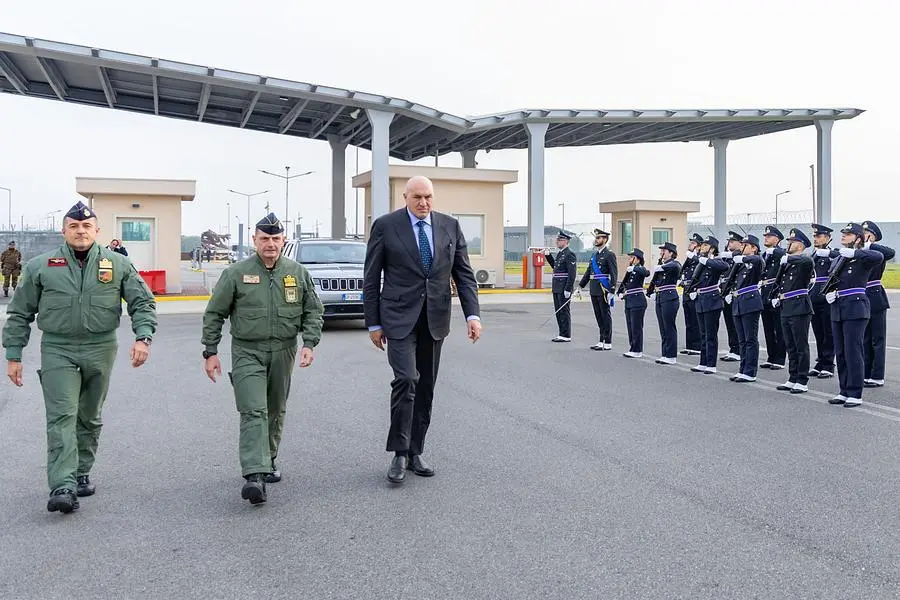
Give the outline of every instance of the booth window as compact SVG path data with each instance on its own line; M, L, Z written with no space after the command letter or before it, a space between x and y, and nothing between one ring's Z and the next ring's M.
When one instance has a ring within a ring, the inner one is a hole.
M633 226L632 221L619 221L620 229L619 239L621 240L621 253L626 254L633 249Z
M655 248L667 242L671 241L672 230L667 228L652 228L652 243Z
M454 214L454 216L459 222L468 247L468 254L471 256L484 256L483 244L485 215L461 214Z
M121 223L122 233L121 238L123 242L148 242L152 240L150 234L151 226L149 222L123 221Z

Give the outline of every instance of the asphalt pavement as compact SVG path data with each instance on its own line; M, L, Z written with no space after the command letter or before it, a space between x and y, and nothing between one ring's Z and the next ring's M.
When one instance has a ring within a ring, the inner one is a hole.
M716 376L690 373L697 358L681 358L676 366L655 365L660 341L652 309L647 315L645 359L627 359L621 306L615 307L614 352L591 352L596 330L588 301L574 303L574 342L550 344L555 328L548 296L545 304L484 303L484 339L468 344L459 309L444 350L426 455L437 473L393 488L385 478L391 455L384 451L389 415L389 367L358 323L329 325L311 368L296 371L279 464L285 479L268 487L269 502L256 508L241 500L237 451L238 417L227 379L213 384L202 373L199 314L163 314L149 363L139 370L129 367L127 318L104 415L105 426L93 477L98 490L71 516L46 512L44 413L36 376L39 332L25 351L26 386L0 385L0 447L6 467L0 511L0 598L466 598L623 598L897 598L900 590L900 402L900 321L890 311L887 387L864 393L864 406L850 410L827 405L837 382L813 380L809 394L795 396L774 390L787 372L763 372L755 385L728 382L734 364L721 364ZM229 368L228 345L223 343L222 363Z

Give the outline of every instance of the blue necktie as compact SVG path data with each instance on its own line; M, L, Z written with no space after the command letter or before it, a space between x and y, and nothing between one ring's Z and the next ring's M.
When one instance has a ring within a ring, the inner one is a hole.
M432 255L429 241L424 229L426 224L425 221L418 221L417 225L419 229L418 234L418 243L422 262L426 275L430 272L432 261Z

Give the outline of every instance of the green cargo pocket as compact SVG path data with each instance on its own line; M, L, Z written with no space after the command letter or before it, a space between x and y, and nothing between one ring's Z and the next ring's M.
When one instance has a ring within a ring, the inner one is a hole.
M301 326L302 307L298 306L285 306L277 308L277 319L276 334L279 339L288 339L296 337L299 333Z
M89 303L85 326L86 330L92 333L105 333L116 329L119 325L122 310L120 297L117 292L116 294L102 294L94 295L89 297Z
M74 326L77 321L73 317L72 310L73 298L68 296L44 295L39 303L37 319L37 324L40 330L47 333L56 334L71 334L74 330Z
M230 318L231 324L231 335L236 338L252 341L256 341L263 340L268 338L268 328L266 318L268 314L266 308L260 309L239 309L232 313Z

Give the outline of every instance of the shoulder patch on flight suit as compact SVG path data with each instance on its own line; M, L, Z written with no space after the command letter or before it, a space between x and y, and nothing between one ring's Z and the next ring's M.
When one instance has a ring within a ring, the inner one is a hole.
M243 283L254 284L260 284L260 275L249 275L245 274L242 279Z
M67 259L63 257L57 258L49 258L47 264L51 267L63 266L67 266Z
M113 279L113 264L111 260L104 258L99 260L98 265L98 280L103 283L110 283Z
M283 277L284 289L285 303L298 303L298 292L296 278L290 274Z

